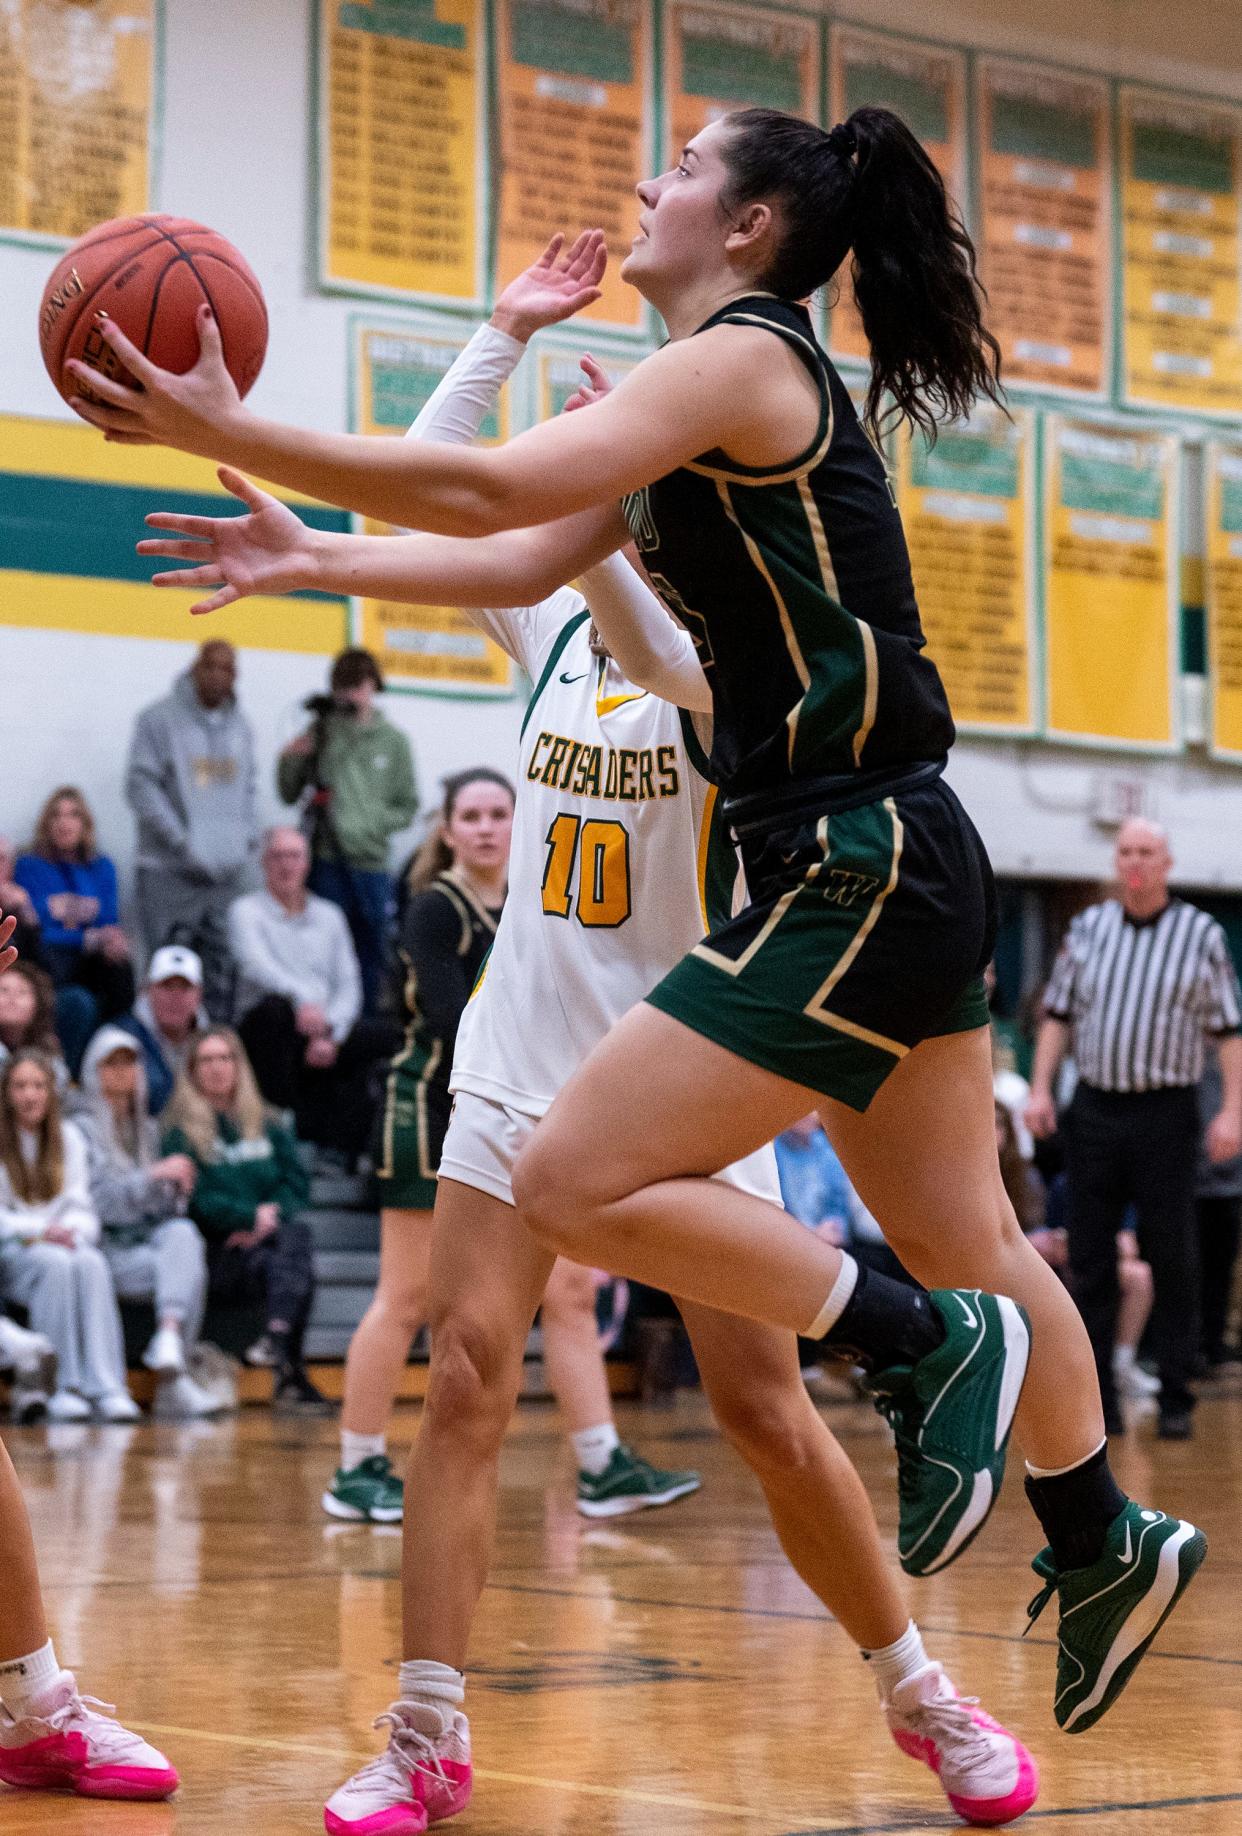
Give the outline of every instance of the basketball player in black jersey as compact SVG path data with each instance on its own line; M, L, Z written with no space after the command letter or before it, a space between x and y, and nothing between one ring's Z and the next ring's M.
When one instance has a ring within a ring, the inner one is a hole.
M664 601L692 633L713 692L714 761L746 862L752 905L710 936L604 1041L558 1098L517 1168L518 1206L548 1245L704 1303L824 1338L868 1361L903 1464L900 1552L910 1573L929 1574L963 1552L991 1510L1015 1409L1032 1503L1050 1541L1035 1567L1062 1607L1056 1719L1074 1733L1094 1724L1116 1699L1205 1554L1195 1526L1129 1502L1111 1477L1091 1349L1072 1301L1019 1232L997 1171L983 971L994 928L992 875L976 832L940 776L954 731L938 676L923 648L904 539L881 462L800 306L848 258L874 365L866 415L874 433L883 399L924 430L997 392L997 346L983 328L972 246L927 155L895 115L866 107L830 133L770 110L733 113L697 135L673 170L641 186L641 230L623 271L663 316L670 339L604 402L486 452L307 432L260 421L235 397L209 317L199 364L183 378L157 371L114 329L104 333L144 387L140 396L81 371L97 398L77 411L118 438L163 441L430 535L383 542L291 532L275 505L230 471L252 514L237 523L161 517L183 540L146 546L199 564L179 581L211 588L204 611L250 592L308 585L440 603L529 603L634 537ZM707 1175L768 1139L815 1105L858 1191L932 1299L904 1294Z

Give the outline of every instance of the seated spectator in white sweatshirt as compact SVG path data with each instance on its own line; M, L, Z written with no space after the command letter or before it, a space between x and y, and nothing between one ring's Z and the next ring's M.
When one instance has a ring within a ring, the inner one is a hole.
M81 1072L82 1105L75 1118L88 1144L90 1196L103 1228L102 1246L120 1299L154 1302L157 1327L142 1360L157 1376L156 1416L179 1419L218 1413L218 1402L195 1382L187 1369L200 1333L207 1297L208 1275L204 1240L185 1210L198 1175L189 1155L160 1155L160 1126L148 1113L146 1079L138 1041L126 1030L106 1024L88 1045Z
M362 1019L362 981L348 923L339 907L307 890L311 854L304 836L292 827L269 830L263 848L264 889L235 899L228 914L229 943L238 970L237 1023L264 1098L274 1107L295 1112L298 1137L355 1159L366 1147L376 1107L368 1070L397 1047L399 1032L393 1021Z
M94 1412L106 1422L135 1421L140 1413L127 1391L122 1329L111 1271L98 1246L101 1225L90 1198L87 1143L75 1124L62 1118L52 1065L36 1051L18 1050L0 1070L0 1295L27 1308L31 1327L50 1341L59 1359L59 1387L48 1401L48 1415L57 1420L87 1419Z

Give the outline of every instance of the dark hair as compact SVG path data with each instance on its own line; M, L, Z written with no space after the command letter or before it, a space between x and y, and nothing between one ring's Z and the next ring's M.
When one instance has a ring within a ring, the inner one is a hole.
M422 891L440 874L453 866L454 856L442 833L443 826L451 821L459 798L468 786L480 782L492 784L506 792L512 806L516 804L516 791L506 776L493 768L484 766L459 772L443 779L441 807L432 833L415 854L407 872L407 886L411 893Z
M720 200L725 214L766 198L779 204L784 232L770 271L760 277L761 285L786 300L804 300L827 284L851 252L854 293L871 351L872 374L865 407L866 423L878 433L886 392L898 413L935 440L936 422L965 415L980 395L1000 403L1000 347L982 323L983 291L977 279L974 246L933 162L900 117L885 108L861 107L831 133L795 116L768 109L745 109L727 116L728 137L720 150L730 178Z
M351 647L340 653L334 661L330 676L330 686L333 691L355 688L368 681L373 683L377 692L382 692L385 686L379 666L373 654L361 647Z
M24 1037L10 1049L30 1048L54 1060L63 1054L55 1028L55 992L51 976L40 967L26 960L20 960L0 973L0 979L10 975L19 977L30 986L34 999L34 1012Z

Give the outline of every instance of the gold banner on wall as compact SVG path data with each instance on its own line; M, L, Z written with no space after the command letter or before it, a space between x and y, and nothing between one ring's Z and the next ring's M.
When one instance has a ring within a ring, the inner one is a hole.
M1240 172L1242 113L1225 105L1123 87L1120 97L1120 157L1124 234L1122 320L1124 397L1131 403L1237 417L1242 410L1242 176Z
M0 233L72 240L99 222L149 210L156 0L97 0L89 6L70 0L6 0L0 7Z
M921 619L930 653L941 673L955 720L963 729L1027 735L1036 729L1035 664L1034 416L1030 411L1015 407L1012 419L985 407L966 425L945 427L933 448L918 434L899 442L897 494L909 547Z
M646 325L646 309L640 296L620 279L619 270L637 232L639 208L635 187L649 172L650 150L651 0L501 0L497 8L500 171L498 210L498 291L539 256L553 234L600 226L607 234L609 260L602 299L582 317L637 331Z
M320 0L320 260L322 282L347 288L469 302L482 300L485 166L482 121L485 58L483 0L415 0L414 4L394 5L391 0Z
M1045 421L1045 620L1047 732L1058 737L1158 750L1171 750L1179 741L1176 706L1179 624L1179 443L1175 435L1051 415Z
M459 608L423 606L362 597L355 600L354 639L376 654L390 688L465 696L507 696L513 692L513 662ZM402 436L431 397L463 347L463 342L430 332L362 325L355 327L355 428L362 433ZM479 432L483 443L504 441L510 432L507 389ZM389 534L388 526L363 519L358 526L373 536Z
M941 173L953 199L964 208L967 179L966 110L966 59L964 53L948 48L888 37L841 25L830 29L830 114L835 124L863 104L884 106L899 114L920 140ZM870 353L852 293L847 267L840 274L840 296L831 313L830 348L834 357L867 362Z
M818 21L802 13L767 8L757 4L720 4L718 0L666 0L664 11L664 85L666 140L664 164L675 164L682 148L707 125L734 109L756 106L778 109L812 119L819 119L821 80L821 35Z
M989 295L988 324L1003 346L1005 380L1097 396L1107 395L1110 386L1112 337L1112 175L1109 91L1105 82L1026 64L986 58L976 67L977 155L981 197L980 268Z
M1210 745L1214 755L1242 760L1242 444L1210 442L1205 450L1206 550L1205 590L1208 642L1208 670L1211 717Z

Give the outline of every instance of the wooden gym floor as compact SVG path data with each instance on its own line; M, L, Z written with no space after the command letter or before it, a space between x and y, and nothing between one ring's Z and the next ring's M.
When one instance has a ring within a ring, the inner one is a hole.
M498 1556L479 1619L469 1697L478 1763L475 1805L454 1827L468 1836L877 1836L959 1828L930 1774L889 1745L863 1665L783 1562L754 1484L717 1439L697 1397L664 1412L621 1408L622 1431L657 1462L700 1465L707 1481L698 1497L641 1518L588 1526L573 1511L569 1467L550 1407L524 1405L505 1449ZM31 1505L57 1647L91 1692L122 1703L126 1720L171 1752L185 1780L175 1805L139 1808L0 1792L2 1836L55 1831L60 1836L279 1836L322 1829L321 1802L376 1745L368 1724L392 1695L398 1639L398 1532L330 1523L318 1499L336 1455L333 1425L289 1426L253 1408L218 1426L5 1431ZM1021 1827L1073 1836L1216 1836L1242 1831L1242 1664L1239 1527L1242 1486L1242 1383L1204 1404L1193 1445L1157 1445L1146 1426L1117 1450L1118 1476L1135 1495L1196 1518L1214 1542L1209 1563L1116 1711L1093 1733L1061 1736L1052 1721L1053 1609L1020 1641L1037 1539L1013 1469L990 1529L960 1565L918 1588L915 1605L929 1645L959 1683L1022 1733L1043 1766L1043 1797ZM826 1411L862 1468L890 1536L895 1523L893 1460L877 1418L861 1404ZM418 1412L404 1409L394 1438L412 1438Z

